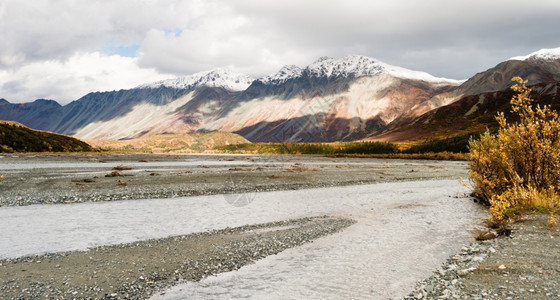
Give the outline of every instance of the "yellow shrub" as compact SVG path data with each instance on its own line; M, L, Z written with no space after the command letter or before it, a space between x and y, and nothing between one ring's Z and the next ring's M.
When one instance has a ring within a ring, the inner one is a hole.
M497 134L492 134L488 131L480 136L480 140L471 140L469 144L470 155L469 164L469 172L473 182L474 195L482 202L490 205L491 218L495 221L502 221L506 216L506 211L511 208L528 208L543 207L553 211L559 204L558 197L560 190L560 122L557 111L551 110L549 106L538 106L533 107L530 95L531 90L526 87L527 82L518 77L511 79L518 83L511 88L518 93L511 100L512 110L519 118L519 122L510 124L506 120L503 113L499 113L496 118L500 126Z

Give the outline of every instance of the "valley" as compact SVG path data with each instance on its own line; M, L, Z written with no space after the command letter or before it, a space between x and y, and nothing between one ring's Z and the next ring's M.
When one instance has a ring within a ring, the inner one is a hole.
M544 49L522 57L516 57L501 63L466 80L455 80L434 77L426 73L393 66L369 57L354 55L336 59L324 57L305 67L286 66L274 74L255 79L223 69L218 69L177 78L141 85L133 89L90 93L75 101L63 106L52 100L37 100L30 103L12 104L5 100L0 100L0 119L17 121L31 128L61 133L83 139L98 140L136 140L169 134L186 134L217 131L237 134L251 142L328 142L366 140L389 141L417 141L436 137L441 138L477 133L496 126L493 117L497 111L507 108L511 94L511 77L518 75L528 79L539 103L557 105L560 64L560 49Z
M554 249L559 230L546 227L543 218L522 217L531 225L517 224L511 238L472 243L474 237L491 232L484 226L485 210L471 199L466 162L368 158L361 152L336 153L356 145L339 141L354 141L363 149L373 145L362 141L385 141L411 147L398 152L393 144L377 144L388 148L391 154L421 154L434 149L447 160L454 156L442 151L463 152L469 137L496 126L494 115L509 108L511 76L520 74L529 80L537 104L559 108L560 47L515 57L463 81L435 77L426 73L398 68L368 57L321 58L306 67L286 66L276 73L257 79L222 69L141 85L133 89L91 93L64 106L50 99L15 105L0 98L0 119L19 122L18 131L33 137L16 150L13 137L1 145L4 153L0 154L0 216L9 223L0 234L0 294L9 298L39 297L47 294L57 298L82 297L175 299L179 298L264 297L268 295L326 298L343 296L385 298L465 297L478 296L535 298L558 295L558 260L554 253L543 257L541 245ZM522 278L546 273L548 277L534 284L521 280L505 292L501 278L517 273ZM303 148L328 148L332 157L313 155L277 155L279 146L299 154ZM509 250L522 251L545 268L517 264ZM86 153L77 153L65 145L78 145ZM73 137L84 139L98 148L92 148ZM261 150L271 151L272 155L254 155ZM64 147L49 142L61 139ZM358 157L334 157L339 154L350 154ZM35 143L48 148L34 150ZM51 135L47 130L68 136Z

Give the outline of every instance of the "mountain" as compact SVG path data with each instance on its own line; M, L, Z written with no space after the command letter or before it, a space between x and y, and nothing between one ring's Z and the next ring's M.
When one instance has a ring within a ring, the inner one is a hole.
M379 130L396 118L409 114L412 108L421 104L429 109L448 103L436 96L457 86L459 82L443 78L437 78L425 73L392 66L366 56L348 56L340 59L322 58L304 68L286 66L274 74L254 80L246 76L221 69L198 73L189 76L142 85L130 90L91 93L66 105L49 110L49 118L43 118L40 113L30 117L24 112L1 116L23 121L38 128L89 139L127 139L167 133L188 133L198 131L225 131L238 133L251 141L271 141L275 142L298 141L314 142L323 141L350 140L365 137L369 132ZM47 110L46 106L25 104L38 112ZM18 104L4 104L13 112Z
M216 130L236 132L252 141L263 142L327 142L341 140L353 140L366 136L369 132L378 130L399 116L409 113L410 109L420 103L430 103L429 107L442 105L432 97L458 85L457 81L434 77L426 73L395 67L365 56L348 56L340 59L335 59L324 57L302 69L295 66L286 66L276 73L256 80L235 99L233 107L226 109L220 117L201 123L200 130ZM187 116L193 112L186 111Z
M549 105L555 109L560 110L560 48L554 49L543 49L525 56L514 57L474 76L457 88L454 93L459 94L458 99L449 104L432 110L414 118L410 118L388 126L384 132L372 134L365 140L379 140L402 141L418 140L430 138L439 138L477 133L498 127L495 117L498 112L505 112L506 116L510 115L510 101L514 93L510 88L514 84L510 79L515 76L520 76L527 80L533 91L531 95L535 100L536 104Z
M4 99L0 99L0 120L17 121L32 128L48 130L51 125L51 121L59 119L61 116L61 110L62 106L55 101L51 100L39 99L29 103L13 104Z
M467 95L474 95L485 92L505 90L512 86L511 78L518 76L528 80L530 84L536 84L546 82L560 81L560 47L553 49L543 49L525 56L520 56L511 58L486 71L477 74L465 82L459 89L462 94Z
M0 153L5 152L72 152L95 151L92 147L86 143L75 138L48 132L33 130L19 123L11 121L0 121ZM2 103L1 99L0 104Z
M133 89L116 91L91 93L64 106L47 100L39 100L32 103L14 104L0 100L0 119L16 120L34 128L43 129L89 139L135 139L166 134L180 134L196 132L221 131L237 133L252 142L324 142L365 139L400 139L408 137L420 138L435 133L418 124L426 121L430 114L437 114L454 105L471 105L468 110L473 117L486 114L493 110L483 110L476 105L482 96L489 100L504 94L511 85L510 78L519 74L530 80L530 84L553 83L560 80L559 49L545 49L523 57L515 57L463 81L435 77L424 72L414 71L390 65L369 57L353 55L338 59L323 57L303 68L292 65L285 66L275 73L254 80L247 76L221 69L198 73L188 76L141 85ZM467 130L448 126L454 133L477 129L469 125Z

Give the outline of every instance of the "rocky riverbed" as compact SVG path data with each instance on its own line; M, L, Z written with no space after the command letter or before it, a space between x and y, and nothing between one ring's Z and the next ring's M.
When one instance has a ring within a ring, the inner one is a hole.
M0 207L42 204L169 198L191 195L232 194L231 205L247 205L246 199L238 203L239 194L248 195L263 191L342 186L385 182L467 178L466 162L458 162L340 158L328 158L315 156L176 155L63 154L3 154L0 159ZM108 298L145 298L155 293L162 294L167 287L186 281L197 281L210 275L237 269L262 258L347 228L355 222L354 217L325 217L301 218L286 221L258 224L107 246L97 246L84 251L72 251L0 260L0 297L8 299L49 298L61 299ZM511 234L487 241L470 243L449 258L432 276L418 282L416 288L405 299L560 299L560 232L558 227L546 227L546 216L527 215L511 226ZM385 207L420 214L424 209L423 204L415 203ZM395 195L399 201L415 191L405 189ZM431 231L432 221L422 225ZM360 218L372 219L364 214ZM390 220L379 219L383 223Z
M236 270L259 259L339 231L353 224L351 219L325 217L298 219L257 225L251 225L208 232L109 246L102 246L83 251L66 252L36 256L30 256L13 259L0 260L0 294L3 299L33 299L37 298L84 299L131 299L146 298L159 289L165 288L186 280L196 281L214 274Z
M250 193L268 191L352 185L383 182L457 178L467 176L465 162L349 158L329 158L320 156L246 155L165 155L143 154L5 154L0 157L0 174L4 175L0 183L0 206L15 206L37 204L109 201L154 198L171 198L184 196L232 193Z

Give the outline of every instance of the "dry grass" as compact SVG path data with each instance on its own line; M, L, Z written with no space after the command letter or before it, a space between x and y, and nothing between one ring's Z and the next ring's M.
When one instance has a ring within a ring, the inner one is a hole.
M549 218L547 220L547 226L552 227L554 227L558 225L558 223L557 218L553 215L555 214L551 214Z
M152 135L123 140L89 140L88 142L103 151L122 153L199 153L209 151L213 151L214 147L221 146L232 145L240 143L248 143L248 141L239 135L234 133L212 131L214 132L207 132L167 134Z

